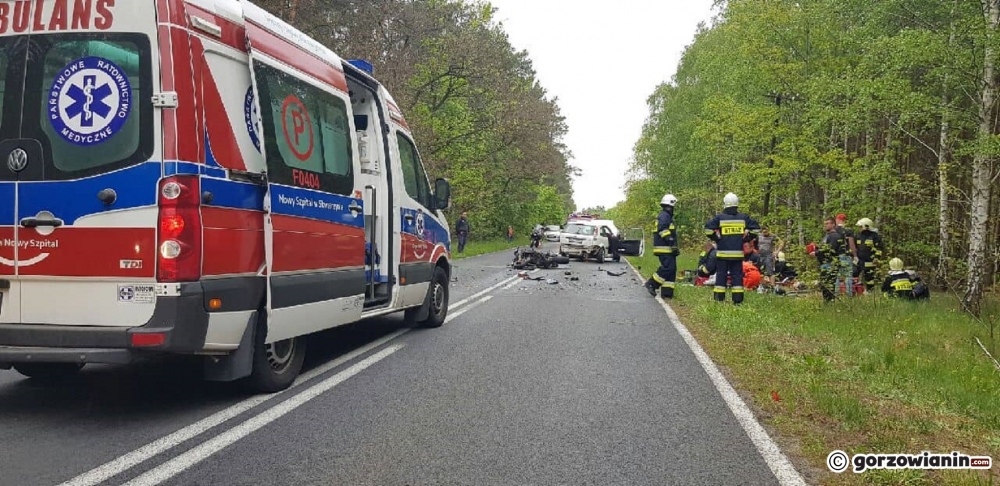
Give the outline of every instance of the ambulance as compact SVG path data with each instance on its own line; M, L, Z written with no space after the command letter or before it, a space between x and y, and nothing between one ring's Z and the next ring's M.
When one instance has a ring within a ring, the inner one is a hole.
M398 105L363 60L346 61L321 44L253 4L238 0L0 0L0 366L37 379L64 378L91 363L128 363L165 353L204 356L206 380L244 381L263 393L286 389L302 369L306 335L368 318L403 311L408 322L431 328L441 326L447 314L451 267L450 236L442 211L450 204L450 185L443 178L430 185L411 132Z

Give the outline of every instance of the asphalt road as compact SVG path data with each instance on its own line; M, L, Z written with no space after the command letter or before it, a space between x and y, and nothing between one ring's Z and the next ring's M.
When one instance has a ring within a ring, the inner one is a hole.
M779 483L657 301L648 295L625 263L574 262L557 270L539 270L531 275L555 278L559 283L517 279L508 267L510 252L457 260L452 285L450 319L441 329L407 329L399 316L376 319L317 335L310 341L305 373L291 390L271 397L249 396L233 385L199 382L197 363L173 359L130 367L90 366L77 380L58 386L35 384L13 371L0 371L0 485L113 484L146 485L388 485L717 484L772 485ZM615 277L605 270L629 272Z

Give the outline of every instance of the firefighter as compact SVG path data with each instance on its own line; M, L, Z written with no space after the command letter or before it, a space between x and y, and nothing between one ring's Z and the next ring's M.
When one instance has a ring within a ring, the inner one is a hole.
M659 258L660 266L654 275L644 284L650 294L655 297L658 288L663 299L673 298L674 293L677 268L676 258L679 254L678 240L673 215L677 199L673 194L665 194L661 200L661 211L657 218L657 231L654 235L654 254Z
M901 259L897 258L893 258L889 263L890 270L882 286L882 293L888 297L901 297L907 299L913 299L914 295L913 290L914 284L910 274L904 270L904 265Z
M866 217L858 220L856 225L862 229L857 235L858 266L854 269L854 276L856 280L863 276L863 281L865 286L866 292L871 292L875 284L877 266L882 257L884 250L884 243L879 233L874 229L872 220Z
M727 276L731 279L730 287L734 304L739 305L744 299L743 274L743 262L744 258L743 243L747 235L756 235L760 230L760 225L749 216L738 211L739 199L734 193L727 193L724 198L724 210L706 223L705 228L706 235L716 243L718 265L714 290L715 301L724 302L726 297L726 290Z

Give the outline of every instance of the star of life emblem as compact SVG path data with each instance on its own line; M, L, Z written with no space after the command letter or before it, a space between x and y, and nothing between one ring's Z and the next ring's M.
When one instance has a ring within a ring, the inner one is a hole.
M131 111L133 101L131 84L126 72L112 61L100 57L92 56L74 60L57 73L50 89L47 105L48 116L55 131L64 139L76 145L87 146L99 144L109 139L123 129Z

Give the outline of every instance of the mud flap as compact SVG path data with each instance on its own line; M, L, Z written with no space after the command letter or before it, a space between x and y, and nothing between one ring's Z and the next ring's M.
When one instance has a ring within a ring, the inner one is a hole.
M423 303L420 307L415 309L414 316L414 320L417 322L422 322L429 318L430 304L430 298L432 286L428 286L428 290Z
M250 376L252 370L254 350L254 338L257 327L258 311L255 311L251 316L242 337L238 348L230 354L217 359L213 357L206 358L203 370L203 376L206 381L228 382L238 380Z

